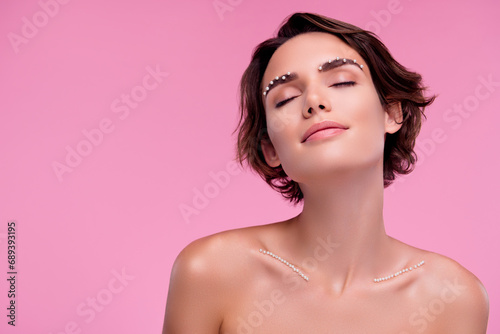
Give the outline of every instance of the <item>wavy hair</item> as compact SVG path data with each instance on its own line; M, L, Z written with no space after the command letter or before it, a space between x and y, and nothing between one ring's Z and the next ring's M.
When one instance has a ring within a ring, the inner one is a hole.
M283 22L276 36L266 40L255 48L249 65L243 74L240 84L240 117L236 130L238 134L236 158L243 167L244 160L254 170L274 189L278 191L291 202L296 204L302 201L303 195L298 183L289 178L281 166L271 167L266 163L261 147L261 140L268 138L265 110L261 96L261 84L264 73L271 58L277 48L293 37L308 32L325 32L336 36L360 54L370 69L371 76L382 106L386 107L400 102L403 114L402 127L395 134L386 134L383 167L384 187L388 186L394 181L396 174L408 174L413 170L417 159L414 149L416 138L421 128L422 117L425 118L424 109L433 102L436 96L426 97L421 75L408 70L394 59L386 47L375 34L348 23L311 13L295 13Z

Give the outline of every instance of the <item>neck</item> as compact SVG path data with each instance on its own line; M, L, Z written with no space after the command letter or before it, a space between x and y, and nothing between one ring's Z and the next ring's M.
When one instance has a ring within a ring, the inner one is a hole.
M381 171L355 173L356 175L345 175L341 178L314 184L300 184L304 195L304 204L303 211L291 221L294 242L297 246L296 250L302 258L312 258L316 260L316 266L311 260L309 268L303 268L312 277L323 278L341 291L345 286L359 282L364 285L375 277L384 262L392 260L387 257L388 249L391 239L386 235L383 220L383 182Z

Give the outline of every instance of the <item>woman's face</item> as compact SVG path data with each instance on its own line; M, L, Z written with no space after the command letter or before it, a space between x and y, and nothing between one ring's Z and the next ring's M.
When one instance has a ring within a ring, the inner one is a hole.
M391 115L398 115L399 104L390 109L394 112L385 111L380 102L366 63L357 52L335 36L319 32L312 32L299 35L291 39L278 48L272 57L265 72L261 86L263 102L266 110L266 117L270 142L263 141L262 146L267 163L273 167L281 165L289 177L299 183L315 179L322 180L333 172L348 171L360 168L382 167L385 133L395 133L400 127ZM315 133L304 140L312 125L330 120L336 123L327 125L328 128Z

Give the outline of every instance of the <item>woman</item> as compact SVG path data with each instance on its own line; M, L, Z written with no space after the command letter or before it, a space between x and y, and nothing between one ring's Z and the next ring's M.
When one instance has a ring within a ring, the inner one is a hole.
M285 221L220 233L194 241L180 253L173 266L165 317L164 334L225 333L485 333L488 319L488 301L485 289L475 276L451 259L410 246L392 238L385 233L383 217L383 191L397 175L411 172L416 159L413 149L424 109L435 99L425 97L420 75L409 71L393 59L383 44L371 33L349 24L314 14L298 13L291 16L281 27L276 37L261 43L256 49L241 82L241 114L238 139L238 157L240 162L246 161L271 186L292 202L304 202L301 214Z

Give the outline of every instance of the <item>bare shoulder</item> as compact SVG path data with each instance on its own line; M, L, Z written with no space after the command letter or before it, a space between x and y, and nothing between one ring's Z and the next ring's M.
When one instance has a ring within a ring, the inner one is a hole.
M220 280L224 280L223 274L230 277L237 274L239 268L249 255L248 249L256 248L259 244L259 230L266 227L264 226L251 227L224 231L195 240L188 245L180 252L175 261L173 267L173 274L176 274L178 270L184 271L195 276L201 275L206 278L214 276Z
M241 289L243 284L252 278L253 269L259 268L260 261L258 261L259 248L263 245L263 237L272 237L276 233L278 224L268 224L224 231L195 240L185 247L178 255L172 267L170 289L174 289L176 285L195 285L197 289L202 290L206 293L216 295L219 302L223 305L226 297L230 302Z
M469 298L469 302L475 300L474 305L486 303L487 306L488 302L488 297L485 288L479 279L472 273L456 261L443 255L432 252L426 252L427 263L426 274L423 278L422 283L426 284L429 288L449 287L451 285L446 282L450 282L457 286L457 291L463 292L459 295L464 298Z
M475 275L451 258L432 252L422 251L425 258L425 265L416 283L416 288L419 292L420 303L433 319L432 325L437 331L459 333L486 333L489 310L489 302L487 293L482 283Z
M255 237L257 228L246 228L223 232L201 238L192 242L181 251L174 262L171 273L164 324L164 333L218 333L226 311L241 288L242 281L248 273L247 266L252 253L247 250L258 243Z
M249 279L249 269L255 267L259 247L261 247L263 231L271 231L273 224L263 225L230 230L203 237L192 242L181 251L174 262L172 269L169 290L179 289L179 287L193 286L208 298L219 303L222 309L227 298L228 303L234 299L235 294L240 291L245 279ZM211 294L218 298L212 298Z
M230 230L203 237L192 242L185 247L178 255L172 267L170 289L174 289L180 284L194 286L202 292L206 294L212 293L218 296L217 300L222 301L220 291L228 291L230 285L236 278L240 270L238 270L247 255L242 249L248 248L251 238L247 235L251 232L248 230Z

